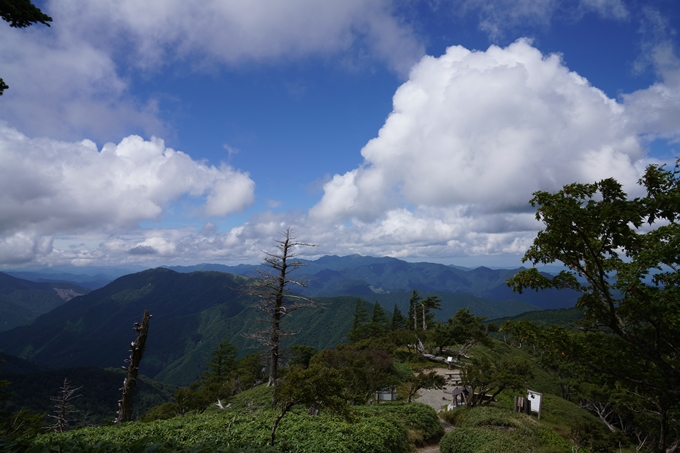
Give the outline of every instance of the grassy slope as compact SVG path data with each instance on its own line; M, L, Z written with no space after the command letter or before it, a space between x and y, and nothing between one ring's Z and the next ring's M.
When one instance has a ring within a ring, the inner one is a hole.
M500 394L497 401L490 406L476 407L472 409L458 408L445 416L453 422L456 429L442 437L440 448L443 453L559 453L571 453L573 443L570 437L572 426L582 422L594 422L604 427L597 418L577 405L560 397L560 389L554 376L536 366L533 371L534 376L528 381L528 389L543 393L542 417L540 421L535 414L531 416L513 412L514 393L508 391ZM530 351L509 346L500 341L495 341L493 348L478 346L472 348L471 355L478 357L485 356L493 360L502 358L511 359L525 358L533 362L534 358ZM623 452L629 451L623 448Z
M288 452L381 452L387 453L412 452L414 441L439 436L444 432L434 411L427 406L415 403L410 405L397 404L354 407L353 419L349 421L323 414L317 417L308 415L304 407L295 409L284 418L277 432L277 443L282 450ZM87 428L60 435L54 434L42 436L36 441L40 444L48 444L68 439L77 439L91 445L104 441L122 445L127 445L142 438L151 443L173 442L179 445L203 445L239 447L265 445L269 438L271 427L277 411L271 408L271 388L261 386L236 396L230 408L224 411L214 408L198 415L188 415L167 420L148 423L133 422L120 426Z

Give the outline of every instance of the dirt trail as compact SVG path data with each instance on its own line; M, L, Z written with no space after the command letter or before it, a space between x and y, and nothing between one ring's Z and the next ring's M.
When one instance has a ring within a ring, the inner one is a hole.
M432 407L437 411L441 410L443 406L448 405L451 401L451 395L446 393L442 390L432 389L434 390L422 390L418 391L419 397L414 399L414 401L426 404ZM438 442L435 444L417 448L417 453L440 453ZM453 429L452 425L442 420L441 420L443 428L447 433ZM445 368L436 369L437 373L443 376L445 372L449 372L449 370ZM449 392L456 387L450 386L445 386L445 389Z

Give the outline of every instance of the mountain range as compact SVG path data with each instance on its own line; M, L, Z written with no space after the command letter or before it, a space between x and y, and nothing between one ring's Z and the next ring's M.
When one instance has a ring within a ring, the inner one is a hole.
M17 326L28 324L40 315L50 311L75 297L89 293L89 289L67 282L33 282L14 277L0 272L0 332L9 330Z
M37 318L33 323L0 333L0 350L48 368L65 368L83 366L120 367L127 356L130 342L135 338L133 323L140 320L145 309L153 315L141 372L154 379L184 386L196 379L206 368L211 352L223 339L230 339L238 348L240 355L256 352L259 346L244 335L263 327L258 321L260 313L254 306L255 301L241 293L242 284L248 278L219 272L178 273L167 269L159 268L122 277L102 288L76 298ZM318 306L313 309L296 311L286 322L286 329L298 332L284 345L305 344L319 349L330 348L343 341L351 326L358 297L340 296L331 298L316 298ZM522 302L500 302L488 301L469 295L442 293L442 310L437 313L439 319L449 319L459 308L470 307L474 311L495 317L512 315L537 308ZM409 291L377 295L388 312L396 305L405 311L410 297Z
M299 290L301 294L312 297L330 297L342 295L358 296L371 299L380 294L417 290L421 292L434 292L466 294L494 301L518 300L545 309L569 308L575 305L578 294L570 290L548 290L539 292L529 291L519 294L515 293L505 284L507 280L521 269L492 269L485 267L470 269L427 262L413 263L389 257L368 257L359 255L341 256L324 256L314 261L300 260L303 264L296 272L296 278L307 280L307 287ZM261 265L248 265L228 266L216 264L200 264L193 266L173 266L168 268L178 272L209 271L225 272L256 278Z

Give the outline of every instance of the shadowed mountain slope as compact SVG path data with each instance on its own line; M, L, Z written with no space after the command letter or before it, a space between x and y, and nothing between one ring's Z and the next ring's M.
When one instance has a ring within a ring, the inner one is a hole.
M17 326L28 324L39 316L50 311L76 296L87 294L90 290L71 283L59 282L34 282L25 280L0 272L0 332L12 329Z
M154 379L175 384L189 384L206 369L212 350L227 337L237 347L241 356L262 349L245 335L267 326L261 322L261 314L254 306L254 300L244 295L241 288L250 281L245 277L219 272L178 273L168 269L159 268L121 277L105 287L74 299L35 320L33 324L16 328L0 334L0 349L44 367L61 368L89 366L106 367L120 367L128 356L129 343L135 338L133 323L140 320L144 310L148 310L152 315L146 349L140 372ZM328 298L316 298L317 308L297 311L285 319L283 328L296 333L283 343L284 349L296 344L305 344L320 349L331 348L343 341L352 324L357 296L343 296ZM437 312L438 319L447 320L460 308L469 307L474 313L489 317L510 316L537 308L520 301L495 302L463 294L437 293L442 299L442 310ZM378 300L390 313L396 303L405 312L411 292L400 291L364 297L370 304Z

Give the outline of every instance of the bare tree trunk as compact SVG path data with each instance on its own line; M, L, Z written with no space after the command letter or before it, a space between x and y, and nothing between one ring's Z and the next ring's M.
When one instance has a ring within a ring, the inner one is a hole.
M55 402L55 406L54 414L50 414L47 416L55 420L54 424L49 426L48 429L56 432L63 433L68 429L68 416L76 411L72 406L71 401L83 395L73 395L83 387L73 388L70 387L70 381L65 378L58 397L50 397L51 401Z
M146 309L141 323L134 323L133 329L138 332L137 339L131 343L131 353L130 358L125 360L130 364L126 367L122 367L128 372L123 384L122 391L122 398L119 402L119 409L115 423L123 423L131 420L133 401L133 395L137 379L139 367L145 349L145 345L148 334L149 323L151 316Z
M270 344L270 364L268 386L275 386L278 373L279 351L279 347L281 339L281 334L280 325L283 315L284 294L286 282L286 275L288 271L288 256L290 248L290 234L287 232L283 245L280 263L280 274L278 280L278 286L274 302L274 308L272 314L272 326Z
M282 407L281 411L277 416L271 430L270 437L269 446L274 446L276 431L280 422L287 412L295 403L291 402Z
M269 326L246 336L267 347L269 352L269 371L268 386L275 386L277 377L280 351L280 343L284 337L295 333L282 330L281 324L285 318L298 309L314 307L315 303L310 299L301 295L289 292L288 285L293 284L301 287L305 287L305 282L291 279L290 273L304 264L298 260L294 260L295 255L294 248L298 246L312 246L314 245L296 241L292 236L292 231L289 227L283 234L283 240L276 241L276 247L279 253L266 253L264 260L264 266L272 269L276 272L258 270L259 277L257 283L245 290L246 294L257 297L259 301L257 307L264 313L260 321Z

